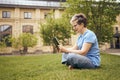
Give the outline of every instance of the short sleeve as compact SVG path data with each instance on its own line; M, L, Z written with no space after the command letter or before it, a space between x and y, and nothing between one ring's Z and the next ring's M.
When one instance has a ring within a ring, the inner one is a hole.
M92 32L90 32L86 34L84 39L84 43L95 43L96 37L96 35Z

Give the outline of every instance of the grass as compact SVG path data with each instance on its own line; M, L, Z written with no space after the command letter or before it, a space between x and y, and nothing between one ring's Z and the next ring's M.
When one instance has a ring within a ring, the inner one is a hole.
M0 80L119 80L120 76L120 56L113 55L107 54L103 54L102 52L101 57L102 61L101 63L101 67L97 69L90 69L92 70L84 69L80 70L78 69L70 70L65 66L60 63L61 61L61 54L45 54L34 56L0 56Z

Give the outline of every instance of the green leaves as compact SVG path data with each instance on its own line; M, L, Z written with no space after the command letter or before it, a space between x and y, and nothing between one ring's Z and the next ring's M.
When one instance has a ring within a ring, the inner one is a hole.
M32 47L36 45L37 44L37 40L36 36L30 33L22 33L19 37L15 38L13 38L11 39L12 45L12 47L19 49L23 48L21 47L25 48Z
M77 13L81 13L81 12L85 14L86 14L86 15L88 19L88 23L87 27L93 31L94 31L98 38L99 42L100 43L104 42L108 42L112 39L113 33L113 29L112 25L115 24L116 20L116 16L120 13L119 7L119 3L117 3L114 1L111 2L110 0L106 1L107 0L102 0L101 2L101 0L96 2L95 0L78 0L72 1L74 0L68 0L67 3L70 6L66 8L66 14L64 15L72 15ZM72 16L67 17L69 18Z
M40 34L42 38L45 45L51 45L52 43L52 38L56 36L58 39L64 42L65 39L69 39L71 34L71 30L70 26L67 21L70 21L62 18L63 19L55 19L49 18L46 22L45 24L41 24L40 30Z

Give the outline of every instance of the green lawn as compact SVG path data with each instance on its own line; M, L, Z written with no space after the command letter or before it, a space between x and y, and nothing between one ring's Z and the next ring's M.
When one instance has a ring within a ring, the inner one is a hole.
M27 56L0 56L0 80L119 80L120 78L120 56L111 55L107 54L101 54L101 58L102 60L101 64L101 68L93 70L94 69L89 70L87 69L77 70L79 69L70 70L65 66L61 64L61 54L41 54L43 55Z

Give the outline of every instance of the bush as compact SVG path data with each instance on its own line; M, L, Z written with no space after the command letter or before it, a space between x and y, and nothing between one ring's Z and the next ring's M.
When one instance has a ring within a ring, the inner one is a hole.
M12 47L19 49L23 48L23 53L27 53L28 51L28 47L32 47L36 45L37 44L37 40L36 36L32 35L34 34L28 33L23 33L17 38L13 38L11 39L12 43Z

